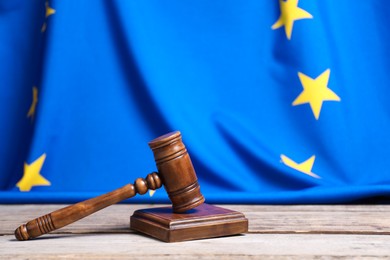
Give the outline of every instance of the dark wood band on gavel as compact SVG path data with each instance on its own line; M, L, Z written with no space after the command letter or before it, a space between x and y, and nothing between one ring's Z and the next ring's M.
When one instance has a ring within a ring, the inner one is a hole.
M15 237L19 240L26 240L34 238L65 226L92 214L99 210L111 205L132 197L138 193L142 195L146 193L149 189L154 190L160 188L163 182L166 190L172 202L173 211L180 213L191 209L203 203L204 199L201 193L195 172L189 156L185 147L181 139L181 134L177 131L162 136L150 142L149 145L153 151L159 173L154 172L147 175L146 179L140 178L136 179L134 184L128 184L118 189L108 193L58 210L30 221L22 225L15 230Z

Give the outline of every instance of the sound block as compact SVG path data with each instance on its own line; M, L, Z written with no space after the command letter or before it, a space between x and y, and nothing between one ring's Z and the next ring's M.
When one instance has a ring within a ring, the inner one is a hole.
M203 204L185 213L174 213L171 207L164 207L136 210L130 219L130 228L158 239L167 242L176 242L216 237L233 235L248 232L248 221L242 213L227 209L207 204Z

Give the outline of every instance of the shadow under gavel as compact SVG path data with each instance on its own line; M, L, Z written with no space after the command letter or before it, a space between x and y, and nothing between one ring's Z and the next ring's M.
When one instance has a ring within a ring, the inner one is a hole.
M15 230L15 237L19 240L26 240L34 238L65 226L90 215L108 206L115 204L139 194L145 194L149 189L154 190L160 188L163 184L172 203L173 212L180 213L185 212L202 204L205 199L201 193L196 174L185 146L182 141L180 132L176 131L157 138L148 143L153 152L158 171L147 175L146 179L140 178L136 179L134 184L128 184L118 189L108 193L55 211L32 220L22 225Z

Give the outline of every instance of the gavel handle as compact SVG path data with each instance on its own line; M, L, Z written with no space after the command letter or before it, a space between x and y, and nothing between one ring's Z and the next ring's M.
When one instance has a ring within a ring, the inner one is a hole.
M18 227L15 231L15 236L19 241L28 240L34 238L65 226L92 214L106 207L135 196L137 193L144 194L150 189L154 190L160 188L162 184L158 174L154 172L154 173L147 175L146 180L142 178L137 179L134 184L128 184L118 189L94 198L68 206L32 220Z

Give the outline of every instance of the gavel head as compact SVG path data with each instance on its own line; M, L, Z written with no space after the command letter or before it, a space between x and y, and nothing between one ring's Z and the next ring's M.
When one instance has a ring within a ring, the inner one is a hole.
M153 152L160 178L161 178L165 188L172 203L173 212L181 213L201 205L205 200L200 191L200 187L198 183L196 174L186 148L182 141L180 132L176 131L159 137L149 142L149 145Z

